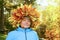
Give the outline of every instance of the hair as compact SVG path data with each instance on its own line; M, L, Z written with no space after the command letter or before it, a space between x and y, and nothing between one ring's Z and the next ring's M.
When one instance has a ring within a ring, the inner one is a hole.
M24 16L24 18L22 20L25 18L30 19L28 20L32 21L30 17L28 16Z

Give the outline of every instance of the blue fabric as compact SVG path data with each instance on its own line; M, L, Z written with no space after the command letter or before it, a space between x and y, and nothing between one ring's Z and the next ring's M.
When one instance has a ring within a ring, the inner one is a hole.
M7 37L6 40L39 40L38 36L36 32L29 28L24 29L20 27L19 26L16 30L9 32Z

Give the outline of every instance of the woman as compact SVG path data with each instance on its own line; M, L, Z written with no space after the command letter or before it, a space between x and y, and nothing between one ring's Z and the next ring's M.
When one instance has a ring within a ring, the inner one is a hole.
M39 40L38 37L37 33L30 28L31 22L29 18L25 17L21 22L21 26L20 26L15 30L9 33L6 39L7 40Z
M12 25L15 25L15 26L18 24L19 24L20 26L18 26L17 29L8 33L8 36L7 36L6 40L39 40L37 33L35 31L31 29L33 25L34 27L39 24L39 21L36 20L38 19L38 15L40 15L36 12L36 10L33 8L32 7L28 6L25 5L23 8L19 8L19 9L13 11L12 10L13 14L11 16L9 20L12 23ZM34 15L31 14L32 11ZM34 10L34 11L31 10ZM36 14L35 14L36 13ZM38 14L38 15L37 15ZM36 16L37 15L37 16ZM33 17L33 18L32 18Z

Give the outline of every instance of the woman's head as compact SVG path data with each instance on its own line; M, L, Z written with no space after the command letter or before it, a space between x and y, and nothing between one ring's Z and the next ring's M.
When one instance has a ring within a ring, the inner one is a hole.
M21 27L24 28L29 28L31 24L31 21L29 17L24 17L21 22Z
M33 8L31 5L24 5L23 7L19 7L17 9L14 9L11 11L11 16L8 19L10 23L12 24L13 27L18 27L20 23L21 27L25 27L26 26L26 27L30 27L33 28L36 27L40 25L40 12L37 11L35 8ZM27 20L28 23L26 23L26 21L24 21L24 20ZM26 18L25 16L30 16ZM33 11L33 10L35 10ZM31 17L29 18L29 17ZM26 9L26 10L25 9ZM32 14L33 13L33 14ZM23 19L23 20L22 20ZM28 21L29 20L29 21Z

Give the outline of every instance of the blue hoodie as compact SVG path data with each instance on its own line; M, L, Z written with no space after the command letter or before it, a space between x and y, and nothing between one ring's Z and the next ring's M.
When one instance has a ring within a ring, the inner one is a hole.
M18 27L16 30L9 32L7 37L6 40L39 40L37 33L30 28L22 29L24 28Z

